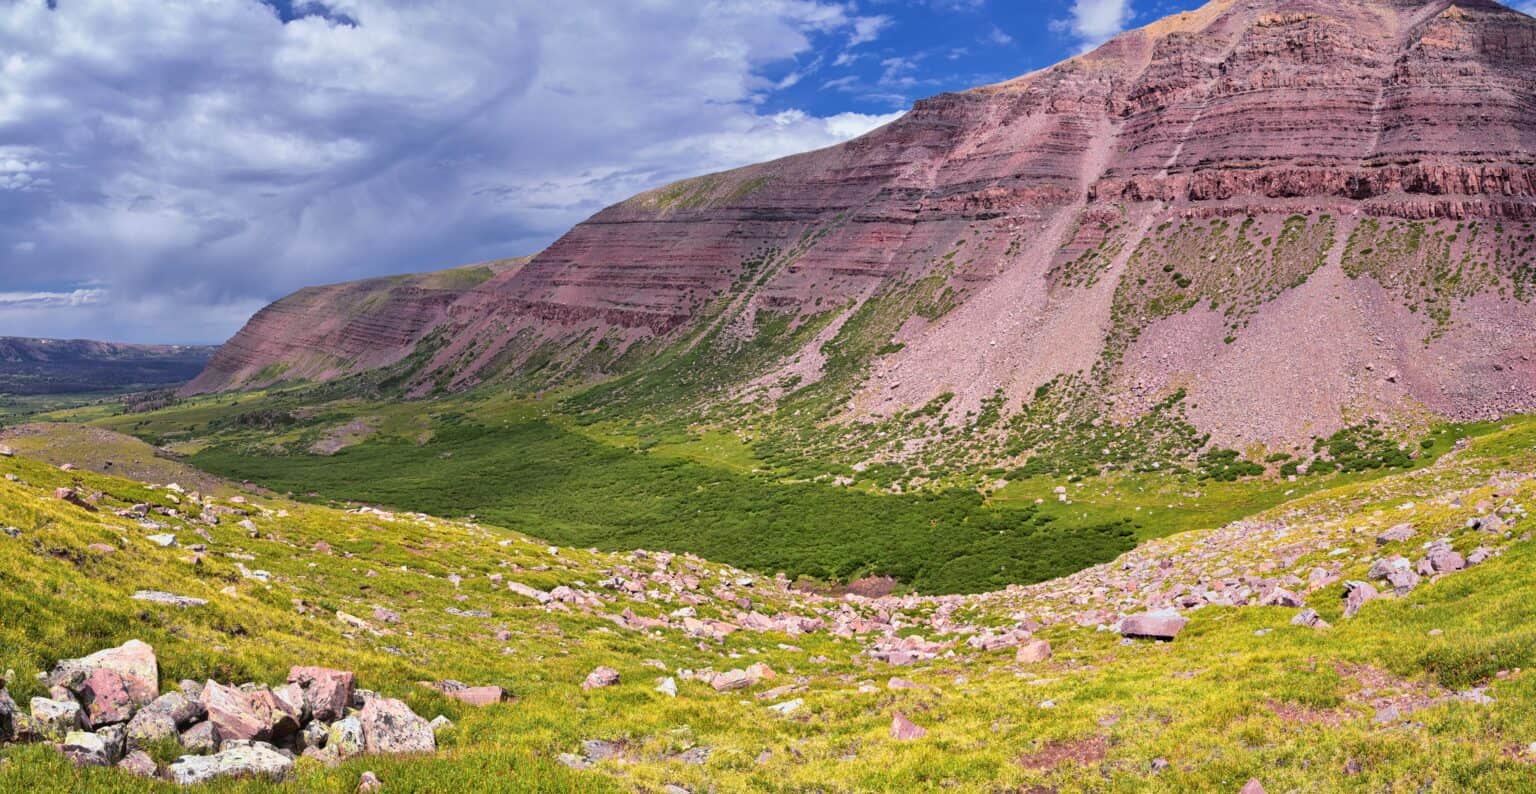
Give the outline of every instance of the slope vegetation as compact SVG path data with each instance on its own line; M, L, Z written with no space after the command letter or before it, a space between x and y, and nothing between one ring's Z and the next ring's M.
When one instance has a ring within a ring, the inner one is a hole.
M165 678L278 681L295 662L355 670L371 688L453 721L432 757L367 757L331 769L302 760L286 791L353 791L364 768L375 772L392 791L817 790L1235 790L1252 776L1272 790L1518 791L1530 779L1536 691L1526 671L1536 660L1530 624L1536 551L1523 524L1536 494L1536 421L1517 420L1420 471L1317 493L1224 529L1181 534L1065 579L975 596L825 598L693 557L661 553L604 554L562 548L493 526L367 509L341 511L252 494L208 498L15 457L0 457L0 578L0 663L19 702L43 692L32 676L58 661L137 638L155 646ZM45 744L0 748L0 788L46 792L172 790L110 769L76 769ZM1368 570L1399 555L1432 571L1387 593L1344 616L1346 581L1377 578ZM1112 629L1123 616L1176 605L1191 621L1171 644L1123 639ZM448 679L506 687L518 701L476 709L416 683ZM1328 628L1295 625L1297 606L1265 606L1280 589L1316 611ZM207 600L183 609L133 599L146 588ZM619 683L588 690L581 683L598 665L615 668ZM273 790L267 783L232 783L215 790ZM162 548L149 534L172 533L181 545ZM1054 652L1042 662L1030 644L1043 638ZM142 504L148 519L120 517Z

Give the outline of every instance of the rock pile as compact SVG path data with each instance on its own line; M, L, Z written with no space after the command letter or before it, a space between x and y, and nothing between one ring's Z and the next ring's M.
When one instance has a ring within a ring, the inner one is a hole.
M414 713L405 703L356 688L354 673L318 667L293 667L284 686L183 681L175 691L160 692L158 662L151 646L137 640L78 659L63 660L41 679L51 696L32 698L26 712L0 686L0 742L50 742L78 766L115 766L135 775L164 778L186 786L226 777L287 780L298 757L332 765L361 755L427 753L437 749L433 725ZM147 751L171 744L187 752L162 770Z

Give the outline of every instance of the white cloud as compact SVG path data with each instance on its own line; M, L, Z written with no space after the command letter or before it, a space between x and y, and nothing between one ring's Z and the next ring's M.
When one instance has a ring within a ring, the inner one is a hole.
M1524 0L1521 2L1516 2L1511 5L1514 9L1531 16L1536 16L1536 0Z
M106 291L99 289L77 289L72 291L62 292L0 292L0 311L16 308L59 308L84 306L100 303L106 296Z
M0 316L0 334L40 335L39 326L68 336L126 336L117 329L132 326L144 340L215 340L231 332L262 302L304 285L532 252L600 207L666 181L833 144L888 121L892 117L765 112L765 97L815 71L816 62L771 81L764 72L799 60L826 42L870 42L890 24L886 17L859 16L840 0L651 0L553 4L538 0L334 0L297 4L313 15L285 22L258 0L69 0L0 1L0 197L0 249L30 256L0 256L0 283L14 295L54 295L52 284L110 280L113 293L51 318L39 303L10 302Z
M1091 50L1124 30L1135 16L1130 0L1073 0L1070 19L1059 20L1052 25L1058 30L1066 32L1079 40L1083 51Z
M893 20L889 16L879 15L880 16L860 17L855 19L853 23L853 32L848 41L848 46L853 47L876 40L881 32L890 26Z

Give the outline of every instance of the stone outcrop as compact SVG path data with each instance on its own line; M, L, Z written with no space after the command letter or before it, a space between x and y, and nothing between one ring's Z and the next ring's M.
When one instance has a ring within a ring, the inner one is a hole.
M63 660L39 679L50 686L55 698L31 698L29 712L23 713L0 682L0 743L48 741L77 766L118 767L125 773L148 778L162 777L187 786L222 778L253 778L279 782L289 778L299 755L332 765L365 754L431 753L436 749L435 730L447 720L429 723L403 702L356 690L354 673L318 667L293 667L286 685L274 687L251 683L235 687L218 682L182 682L180 690L159 694L158 663L152 647L135 640L117 648L107 649L83 658ZM187 753L163 771L145 749L161 747L177 743ZM473 699L483 699L486 693L473 691Z

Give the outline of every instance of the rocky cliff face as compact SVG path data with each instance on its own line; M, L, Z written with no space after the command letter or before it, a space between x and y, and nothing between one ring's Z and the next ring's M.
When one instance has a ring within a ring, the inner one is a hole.
M1083 383L1113 417L1128 421L1182 388L1191 421L1221 441L1285 444L1371 417L1423 413L1468 419L1536 406L1536 21L1487 0L1219 0L1125 35L1089 54L1013 81L922 101L904 119L839 147L683 182L639 196L597 214L529 262L454 296L405 294L353 317L364 331L274 334L279 317L304 318L354 287L294 296L263 313L225 349L196 389L243 386L296 374L319 379L399 360L430 331L442 343L422 352L412 389L460 388L498 377L537 385L640 369L662 350L694 362L728 361L706 399L779 400L818 386L838 395L846 417L884 417L946 397L945 415L1022 410L1046 383Z

